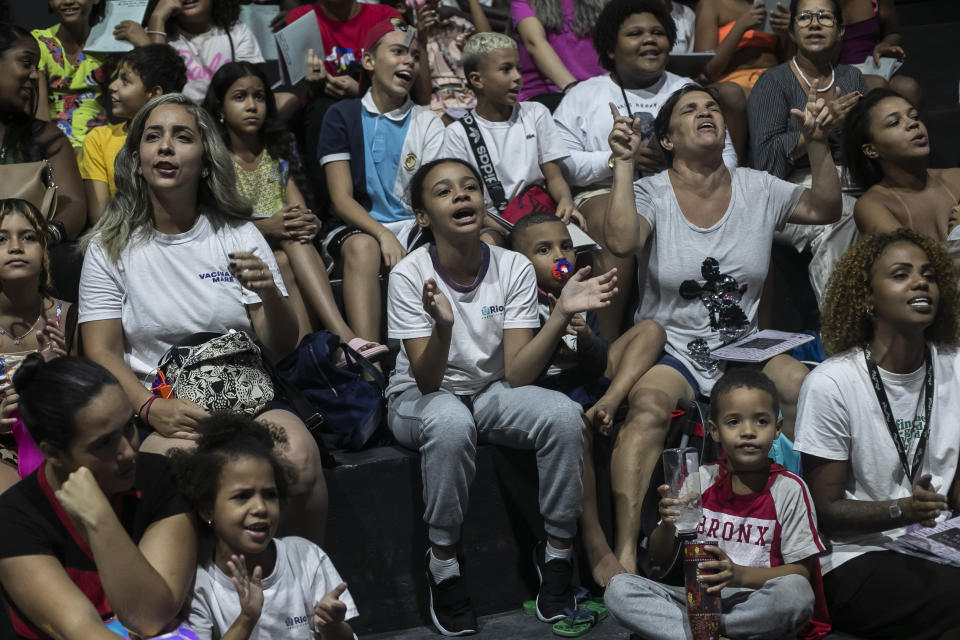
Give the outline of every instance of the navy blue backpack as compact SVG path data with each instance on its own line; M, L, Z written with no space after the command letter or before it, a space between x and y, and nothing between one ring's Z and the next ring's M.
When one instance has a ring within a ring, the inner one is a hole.
M296 349L275 365L276 373L294 390L282 389L322 448L358 450L366 446L384 423L384 410L383 393L386 387L386 378L372 363L340 340L339 336L322 330L304 337ZM347 362L345 367L336 367L338 349L342 349ZM372 382L364 378L364 372L372 378Z

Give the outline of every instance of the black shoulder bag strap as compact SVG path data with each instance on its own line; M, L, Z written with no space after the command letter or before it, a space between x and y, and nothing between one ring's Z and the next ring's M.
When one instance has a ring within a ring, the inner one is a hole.
M895 422L894 415L885 391L884 384L873 356L872 350L868 344L864 349L864 355L871 383L876 395L888 429L896 447L904 473L912 486L915 482L924 455L930 429L930 421L934 400L934 367L929 348L925 348L925 374L923 386L924 392L924 419L923 430L916 448L911 466L907 458L907 449L901 438Z
M490 158L486 145L472 110L468 110L466 114L458 120L465 130L472 151L488 194L493 202L497 212L502 212L506 209L508 202L505 192ZM493 218L508 229L512 229L513 225L497 214L491 214Z

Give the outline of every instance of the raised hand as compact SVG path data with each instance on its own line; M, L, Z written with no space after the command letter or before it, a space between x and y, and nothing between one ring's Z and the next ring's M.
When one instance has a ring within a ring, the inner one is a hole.
M71 473L68 477L54 493L59 503L67 513L81 522L84 526L89 528L94 527L113 514L111 505L90 470L85 467L81 467Z
M830 124L828 128L831 133L838 131L843 128L846 117L862 96L858 91L853 91L847 94L841 95L839 87L835 87L833 99L825 105L830 113Z
M277 289L271 270L263 260L250 251L245 252L234 252L227 255L230 259L228 270L233 277L239 282L241 286L255 293L260 294Z
M314 610L314 624L316 629L321 629L329 625L338 623L344 621L347 610L346 604L339 600L340 596L347 590L347 583L342 582L331 591L326 594L320 601L316 603Z
M819 80L814 80L810 85L807 92L807 102L803 111L796 109L791 109L791 114L798 119L801 132L807 142L825 142L829 134L829 128L832 122L832 114L826 106L826 101L818 95Z
M161 19L165 22L182 11L183 5L183 0L159 0L151 16L151 23L154 18Z
M46 317L46 325L44 329L36 332L36 337L38 345L37 351L42 355L45 361L49 361L57 357L67 355L66 342L64 332L57 324L54 316Z
M327 81L328 77L324 60L315 53L314 49L308 49L306 57L306 67L305 80L309 83L321 85Z
M622 116L614 104L609 103L614 122L612 130L608 137L608 142L614 159L633 162L640 146L643 144L639 129L640 125L635 119L628 116Z
M422 4L418 5L416 10L417 20L417 27L420 32L425 34L439 23L437 8L436 2L425 2Z
M790 26L790 15L789 10L784 7L780 2L778 2L775 10L769 14L769 18L771 30L785 35L789 30Z
M742 34L751 29L759 30L763 28L767 15L766 9L763 2L755 2L751 7L739 16L735 23L734 30Z
M567 282L563 288L556 307L562 313L569 317L581 312L602 308L608 306L617 291L616 284L617 280L615 268L602 275L587 279L591 271L591 267L587 266L577 271Z
M131 43L134 47L145 46L151 44L151 39L140 24L132 20L125 20L116 25L112 34L116 40L125 40Z
M450 327L454 322L454 316L450 302L439 288L435 280L431 278L425 281L423 288L422 300L424 309L438 325Z
M253 569L252 573L248 571L244 555L231 555L231 559L227 561L228 574L236 590L241 608L241 614L245 616L251 621L257 621L261 615L263 603L262 574L262 569L259 565Z

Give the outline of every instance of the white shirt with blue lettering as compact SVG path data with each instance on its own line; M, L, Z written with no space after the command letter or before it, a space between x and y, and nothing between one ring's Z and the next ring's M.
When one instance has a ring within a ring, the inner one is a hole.
M428 337L432 334L434 322L423 306L423 284L432 277L452 305L454 320L447 362L441 388L457 395L473 395L505 376L503 334L505 330L520 328L539 329L536 279L533 264L522 254L483 243L483 260L476 280L470 285L458 285L437 265L434 245L417 249L400 261L390 274L387 307L388 336L399 340ZM416 385L404 347L400 353L386 393L389 397Z
M80 283L79 323L121 318L124 337L124 359L138 377L147 385L153 382L158 361L169 348L195 333L206 332L225 333L231 329L247 331L253 337L253 329L245 306L260 303L260 297L241 286L228 272L229 252L251 251L267 264L279 289L285 297L286 291L270 247L253 222L233 221L201 215L193 228L184 233L171 235L148 229L146 238L134 237L128 243L117 262L112 262L96 237L86 252Z
M276 563L272 572L262 580L264 601L261 615L249 640L313 640L317 637L313 625L314 605L343 581L326 552L303 537L274 538L277 554ZM197 567L192 598L186 610L188 614L187 623L200 640L216 640L222 637L241 613L238 596L230 578L216 566L212 558ZM349 621L359 615L351 593L347 589L339 598L347 607L345 619Z

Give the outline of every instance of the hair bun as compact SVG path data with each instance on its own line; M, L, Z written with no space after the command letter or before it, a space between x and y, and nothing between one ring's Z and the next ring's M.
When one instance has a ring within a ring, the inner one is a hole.
M36 376L45 362L43 356L38 353L31 353L23 360L15 372L12 379L14 387L18 394L22 395L22 391L31 385Z

